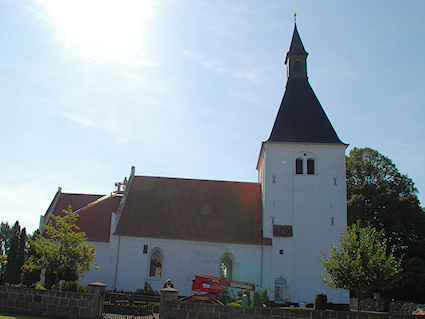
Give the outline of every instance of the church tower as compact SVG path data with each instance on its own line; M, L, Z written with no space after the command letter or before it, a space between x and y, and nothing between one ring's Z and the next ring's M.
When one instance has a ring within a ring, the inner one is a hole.
M307 70L307 55L295 24L290 48L286 56L287 78L286 89L275 122L268 140L262 143L257 168L262 191L263 217L263 237L272 238L272 247L270 268L264 270L269 277L271 287L275 287L274 299L281 300L312 302L316 293L326 293L329 301L337 303L348 303L348 293L343 290L330 289L320 279L321 264L317 257L322 250L330 251L331 244L337 244L341 230L345 230L347 221L346 206L345 152L347 146L338 137L308 81Z

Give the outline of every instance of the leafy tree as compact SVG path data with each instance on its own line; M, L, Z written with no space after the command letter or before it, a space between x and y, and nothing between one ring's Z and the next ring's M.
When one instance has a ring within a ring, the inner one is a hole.
M363 297L375 291L380 291L391 286L394 282L395 277L401 270L401 261L396 259L393 254L395 247L387 247L387 240L382 230L378 231L370 225L362 228L359 222L347 227L346 231L341 234L339 241L338 246L332 246L330 255L322 250L320 258L325 274L321 273L322 279L327 285L333 288L339 288L348 289L355 292L358 299L358 306ZM388 249L391 253L386 253Z
M23 265L25 260L26 248L27 237L25 228L21 229L18 220L11 229L9 241L9 246L6 252L7 260L4 273L4 282L12 284L19 284L21 280L21 269Z
M8 223L1 222L0 231L0 255L4 255L8 249L9 248L9 244L10 232L11 232L10 227Z
M26 286L30 286L40 281L41 271L40 269L29 269L25 267L23 267L21 275L21 283ZM41 257L37 255L35 250L33 246L29 244L34 236L36 236L40 235L40 234L39 230L36 230L32 236L29 236L29 241L27 249L27 259L30 258L34 258L36 259Z
M10 242L9 237L10 239L10 227L8 223L1 222L0 229L0 254L1 258L0 269L0 284L4 284L4 274L6 266L7 257L6 252L8 251Z
M406 175L401 174L394 163L390 159L370 148L354 148L346 159L348 225L359 221L361 226L365 226L369 223L378 230L385 230L385 235L388 242L388 247L395 247L394 253L397 258L403 256L403 271L401 275L401 279L395 287L384 292L387 297L420 302L425 302L425 292L421 287L421 282L418 277L425 278L424 267L418 272L417 264L425 264L425 215L417 196L418 192L412 180Z
M267 288L265 291L264 289L261 293L262 300L263 304L264 304L269 307L270 305L270 300L268 296L268 293Z
M35 252L27 261L24 266L26 270L46 269L46 288L51 288L52 285L57 285L60 280L71 281L79 280L83 272L97 266L93 262L96 256L94 246L87 244L86 234L80 230L77 224L78 216L69 206L67 210L63 210L64 216L56 216L52 215L48 224L45 228L45 233L48 238L36 233L30 241L30 245L34 248ZM51 282L47 283L49 277L51 278Z
M21 229L18 221L16 221L13 227L10 227L8 223L2 222L0 228L0 254L2 257L2 262L0 265L0 283L20 284L21 268L26 257L26 249L27 237L25 228Z
M348 154L346 167L347 179L348 224L356 223L358 219L363 226L369 223L378 229L385 229L388 241L392 245L396 245L396 250L400 253L415 256L418 248L422 249L424 243L425 223L425 215L419 203L416 189L412 180L406 175L401 174L392 161L375 150L368 148L359 149L355 148Z
M7 256L5 254L1 254L3 255L0 255L0 284L1 284L5 283L3 281L3 275L6 264L6 262Z
M262 297L259 291L254 291L253 300L253 306L256 307L261 307L263 306L263 302Z

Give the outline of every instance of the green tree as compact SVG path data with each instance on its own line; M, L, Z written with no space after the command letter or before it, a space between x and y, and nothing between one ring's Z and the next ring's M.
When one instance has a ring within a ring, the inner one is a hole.
M401 174L394 163L390 159L370 148L354 148L346 159L348 225L359 221L361 226L365 226L369 223L378 230L385 230L385 235L388 242L388 247L395 247L394 253L397 258L403 256L403 271L401 275L401 279L395 287L384 292L387 297L418 302L425 302L425 292L422 288L424 283L418 277L425 279L424 267L418 274L418 264L425 264L425 214L417 197L418 192L412 180L406 175Z
M270 300L268 296L268 293L267 288L265 291L264 289L261 293L262 300L263 304L265 304L268 308L270 305Z
M8 223L1 222L0 229L0 255L4 255L8 249L9 247L10 231L11 233L10 227Z
M262 297L259 291L254 291L253 300L253 306L256 307L261 307L263 306L263 302Z
M30 286L40 281L41 271L40 269L30 269L23 267L21 275L21 283L26 286ZM36 259L41 257L36 254L34 247L30 244L33 237L36 236L40 235L40 234L39 230L36 230L33 235L29 235L27 249L27 259L30 258L34 258Z
M332 246L330 254L322 250L320 258L324 271L321 275L324 282L330 287L347 289L355 292L360 304L362 298L375 291L380 291L393 285L397 274L401 271L401 261L396 259L393 254L395 247L387 247L387 240L382 230L378 231L370 225L361 228L359 222L347 227L346 231L341 234L339 241L338 246Z
M25 228L21 229L18 221L17 220L13 227L8 229L5 244L6 263L4 268L3 279L5 283L15 284L19 284L21 280L21 269L24 263L26 255L26 249L27 237Z
M56 216L52 215L48 224L45 228L46 237L36 234L30 241L30 245L35 250L35 254L29 257L24 267L27 271L46 269L46 288L51 288L52 285L57 285L60 280L71 281L75 281L80 279L83 272L95 267L94 260L96 256L94 246L87 244L86 234L77 226L78 214L72 211L70 205L67 210L63 210L64 216ZM52 278L51 284L47 284L47 277Z
M0 284L4 284L4 274L6 266L7 257L6 252L8 251L10 243L10 227L8 223L1 222L0 229L0 254L1 258L0 269Z
M3 275L6 264L6 262L7 256L5 254L1 254L0 257L0 284L1 284L5 283L3 281Z

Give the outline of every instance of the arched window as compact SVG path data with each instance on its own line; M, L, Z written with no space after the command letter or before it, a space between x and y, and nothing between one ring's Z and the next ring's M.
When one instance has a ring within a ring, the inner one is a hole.
M314 174L314 168L315 170L314 163L314 159L310 158L308 159L307 160L307 174Z
M149 275L153 277L161 277L162 269L162 256L161 252L157 249L156 249L152 252L150 262L150 270Z
M228 257L230 256L226 256L221 260L220 273L220 277L230 279L232 279L232 260Z
M295 64L295 72L300 72L301 70L301 65L300 61L296 61Z
M316 157L313 153L306 151L302 152L300 152L296 154L295 155L295 174L300 175L306 174L309 175L313 175L316 173L315 169L315 165Z
M296 161L296 174L303 174L303 159L301 158L297 158Z

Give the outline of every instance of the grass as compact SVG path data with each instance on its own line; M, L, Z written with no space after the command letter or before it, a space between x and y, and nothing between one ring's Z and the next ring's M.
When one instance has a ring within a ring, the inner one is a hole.
M26 315L21 315L5 314L1 314L0 312L0 319L55 319L57 318L49 317L34 316Z

